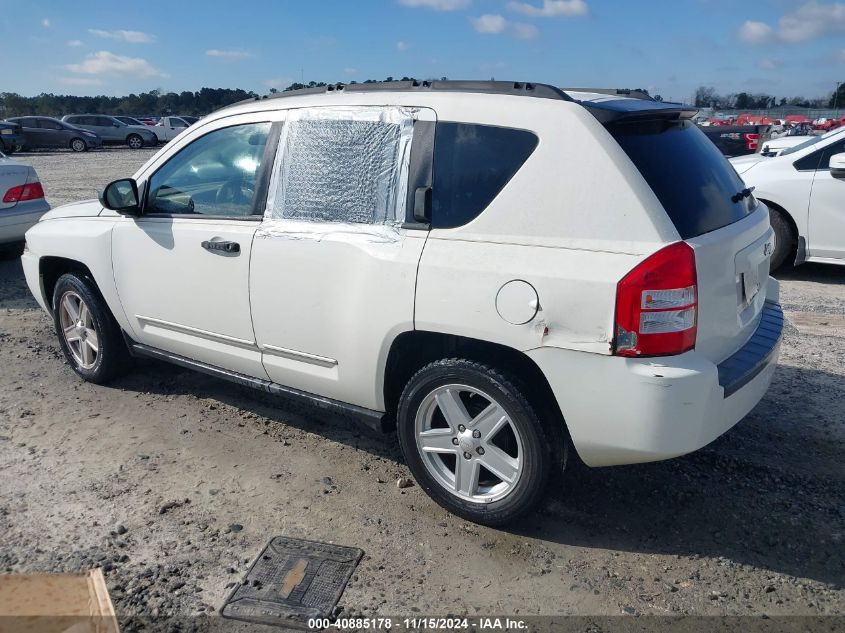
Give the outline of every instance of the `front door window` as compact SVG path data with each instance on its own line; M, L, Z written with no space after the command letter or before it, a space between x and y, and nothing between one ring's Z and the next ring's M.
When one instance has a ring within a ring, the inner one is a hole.
M145 214L191 214L222 217L247 217L253 215L255 204L256 178L263 158L271 126L269 122L226 127L206 134L185 147L154 174L149 182L149 193L145 209Z

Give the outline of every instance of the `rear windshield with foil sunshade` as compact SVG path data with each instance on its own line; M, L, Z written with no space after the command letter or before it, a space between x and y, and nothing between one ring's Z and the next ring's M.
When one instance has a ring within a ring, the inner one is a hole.
M656 119L644 121L623 121L608 123L607 128L638 169L659 200L683 239L689 239L718 229L743 219L757 207L752 196L735 196L747 186L714 144L691 121L665 120Z

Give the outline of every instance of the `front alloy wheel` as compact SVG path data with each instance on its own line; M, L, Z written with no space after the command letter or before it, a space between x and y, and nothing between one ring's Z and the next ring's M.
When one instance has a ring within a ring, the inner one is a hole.
M139 135L133 134L128 137L127 142L128 146L132 149L139 149L143 148L144 144L143 139Z
M99 349L98 334L90 310L83 300L76 292L70 290L65 292L61 298L59 306L59 316L63 337L74 360L81 368L90 370L96 365Z
M75 152L82 152L87 149L87 145L83 139L76 138L71 141L71 149Z
M120 374L126 366L128 359L128 351L120 328L91 278L87 275L69 271L57 280L54 290L52 303L54 322L60 345L66 359L76 373L87 381L99 384L104 384Z

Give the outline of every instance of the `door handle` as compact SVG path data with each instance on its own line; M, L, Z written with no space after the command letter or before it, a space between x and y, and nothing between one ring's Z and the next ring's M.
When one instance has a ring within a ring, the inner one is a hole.
M229 241L212 241L206 240L201 243L201 246L208 251L214 251L226 253L240 253L240 246L237 242Z

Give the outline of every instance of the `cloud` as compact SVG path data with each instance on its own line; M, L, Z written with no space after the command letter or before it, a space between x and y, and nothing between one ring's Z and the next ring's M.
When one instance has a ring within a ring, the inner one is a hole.
M778 60L767 58L760 59L757 64L757 67L763 70L769 70L773 71L782 68L783 64L780 60Z
M530 40L536 38L538 34L538 30L534 25L522 23L513 23L511 26L511 34L518 39L525 40Z
M828 36L836 36L845 35L845 3L821 4L814 0L803 4L792 12L779 18L776 28L764 22L746 21L740 28L738 34L741 40L754 44L773 42L792 44L805 42Z
M769 25L762 22L754 21L746 21L740 28L738 34L740 39L748 43L757 44L765 42L771 39L773 31Z
M88 29L89 33L98 37L123 41L129 43L151 43L156 41L156 35L138 31L126 30L114 30Z
M81 40L75 39L67 41L67 46L72 47L80 47L84 44Z
M396 49L401 52L407 51L410 47L410 45L406 42L402 40L396 42Z
M589 11L588 6L584 0L543 0L542 6L538 7L532 4L525 2L510 1L506 6L509 10L533 17L552 17L563 16L570 17L587 15Z
M845 62L845 47L838 52L838 53L837 57L838 61Z
M51 26L51 21L47 18L42 18L41 23L42 27L46 28L50 28Z
M475 18L470 18L473 27L477 32L487 34L497 34L502 33L508 28L508 22L503 16L495 14L485 14Z
M232 50L210 49L206 51L206 56L229 60L239 60L254 57L254 54L241 50Z
M60 83L67 85L80 86L85 86L102 85L103 81L97 78L81 77L61 77L59 79Z
M358 69L353 67L347 67L343 69L344 74L351 75L358 73Z
M95 75L104 74L118 74L139 77L167 77L168 75L151 66L144 58L135 58L117 55L108 51L99 51L88 55L81 63L66 65L67 69L75 73Z
M523 23L514 23L509 21L501 15L495 14L485 14L469 20L476 31L483 34L507 34L517 39L528 40L533 39L538 35L538 31L536 27L532 25Z
M453 11L468 8L471 4L471 0L398 0L400 5L411 8L427 8L439 11Z

